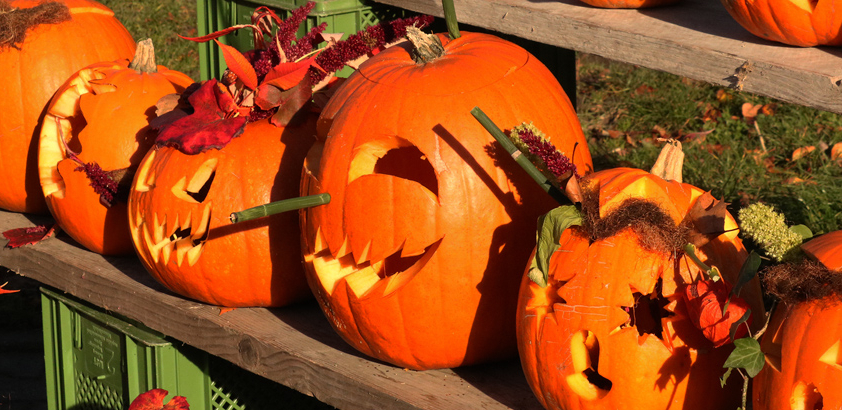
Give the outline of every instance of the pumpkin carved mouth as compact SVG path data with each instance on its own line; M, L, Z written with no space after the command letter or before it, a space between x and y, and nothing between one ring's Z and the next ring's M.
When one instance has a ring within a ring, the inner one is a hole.
M352 252L346 252L347 246L343 246L335 257L327 247L322 231L318 230L316 237L314 253L305 256L305 261L313 264L322 285L331 295L339 282L343 280L358 298L364 298L389 295L405 284L424 268L436 252L441 243L443 238L426 247L421 254L409 256L404 254L403 247L381 260L364 260L357 262ZM345 244L349 243L346 238Z
M174 196L195 206L185 215L176 212L172 220L167 212L161 216L157 213L153 214L151 222L139 209L135 217L144 242L155 263L168 264L175 253L177 266L181 266L186 261L190 267L198 261L208 237L212 211L212 201L205 202L214 179L218 162L218 158L211 158L204 162L197 170L189 181L184 177L175 183L170 190ZM155 151L150 151L150 157L139 170L135 190L139 192L146 192L155 188L157 179L149 164L153 162Z

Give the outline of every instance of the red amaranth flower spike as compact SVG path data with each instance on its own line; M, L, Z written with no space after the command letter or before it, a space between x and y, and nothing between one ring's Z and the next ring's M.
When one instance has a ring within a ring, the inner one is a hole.
M398 40L406 35L406 27L415 26L420 29L426 27L434 21L433 16L423 15L407 18L394 20L371 26L360 32L352 35L320 53L316 59L316 65L310 69L309 75L311 85L318 84L331 73L342 69L348 62L373 52L378 51L387 45Z
M100 194L100 203L107 208L110 208L114 200L114 197L117 192L119 187L118 183L114 180L95 162L81 164L73 170L85 173L90 182L90 186L94 189L95 193ZM79 162L78 158L74 159Z

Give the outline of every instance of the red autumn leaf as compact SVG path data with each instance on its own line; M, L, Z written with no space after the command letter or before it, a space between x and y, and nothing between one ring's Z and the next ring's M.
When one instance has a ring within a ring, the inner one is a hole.
M311 65L315 63L315 56L296 62L281 63L273 67L266 76L261 84L258 88L262 87L265 85L271 85L279 88L283 90L288 90L297 85L304 79Z
M731 285L723 281L701 280L686 286L682 294L685 298L689 317L695 326L702 330L705 337L713 343L716 348L731 342L730 333L732 325L741 319L749 307L747 302L738 296L732 296L729 304L728 300L731 289ZM747 335L747 327L750 323L750 319L744 325L740 325L735 334L735 340ZM728 302L727 310L723 316L723 309Z
M188 37L182 36L177 34L180 38L191 41L198 42L206 42L210 40L214 40L242 28L256 28L256 26L248 24L243 24L226 28L203 36L197 37Z
M203 84L200 88L191 94L188 100L194 111L190 114L162 127L156 141L157 146L172 146L189 155L197 154L211 148L221 148L228 144L232 138L239 136L243 132L247 120L247 116L236 116L237 107L230 95L222 84L213 79Z
M7 282L1 285L0 286L0 294L6 294L19 292L19 290L16 290L2 289L9 283Z
M794 150L792 154L791 159L793 161L795 161L808 155L816 150L816 146L804 146L806 147L801 147Z
M217 40L214 40L219 46L221 50L228 69L235 74L236 74L238 78L248 89L255 90L258 84L258 79L254 68L245 56L240 51L233 47L221 43Z
M189 405L185 397L179 396L173 397L168 403L164 404L163 401L169 391L162 389L154 389L139 395L133 400L128 409L129 410L189 410Z
M56 224L51 224L49 225L41 225L33 227L21 228L16 228L3 232L3 236L10 241L6 246L9 248L15 248L26 245L37 243L54 235L57 229L58 229Z

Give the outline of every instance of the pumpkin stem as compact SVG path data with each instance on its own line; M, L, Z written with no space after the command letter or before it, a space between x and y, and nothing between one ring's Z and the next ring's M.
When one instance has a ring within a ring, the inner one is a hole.
M418 64L425 64L436 60L444 55L444 48L440 39L434 34L427 34L413 26L408 27L406 36L413 46L412 59Z
M331 198L327 192L320 194L288 199L277 201L247 209L242 211L231 213L229 217L232 223L237 223L294 210L322 205L329 203Z
M493 121L478 107L474 107L470 112L477 120L530 176L532 177L539 186L560 204L565 205L569 203L563 192L553 185L545 175L524 155ZM575 179L575 175L571 178Z
M140 73L156 73L157 69L153 41L149 38L144 40L138 41L135 55L128 67Z
M458 22L456 16L455 6L453 0L442 0L442 2L445 20L449 35L451 39L455 39L461 37L460 31L458 27Z
M668 139L666 144L662 149L655 163L651 169L650 173L668 181L683 182L682 174L684 157L681 144L678 140L672 139Z
M46 2L34 7L21 9L13 7L6 1L0 1L0 49L8 47L19 48L24 41L28 30L36 27L42 24L56 24L70 20L72 16L67 5L57 2Z

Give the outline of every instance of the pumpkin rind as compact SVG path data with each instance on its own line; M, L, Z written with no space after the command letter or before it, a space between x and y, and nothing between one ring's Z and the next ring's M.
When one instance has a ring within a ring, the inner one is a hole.
M531 120L564 152L571 156L577 142L574 161L583 174L591 170L591 157L572 106L550 71L526 51L494 36L464 32L453 41L440 34L445 50L444 57L423 65L414 63L406 45L393 47L371 58L339 88L319 119L319 141L307 157L301 194L330 193L331 203L302 212L302 232L308 280L333 328L352 346L370 356L405 368L422 369L456 367L515 355L514 314L518 278L508 273L525 261L534 242L534 224L540 214L552 208L553 202L504 152L469 112L477 105L505 129Z
M621 9L634 9L667 6L678 2L680 0L580 0L583 2L594 7L602 8Z
M206 303L228 307L259 307L282 306L311 297L302 267L298 214L290 212L231 225L229 213L275 201L298 196L301 167L308 149L312 146L315 127L315 115L306 121L292 126L275 127L267 119L248 124L243 134L221 149L210 149L195 155L187 155L171 147L152 148L143 160L134 179L128 205L129 224L133 243L143 265L157 281L178 294ZM198 196L202 185L209 185L205 198L190 197L189 190ZM179 240L171 240L174 234Z
M723 4L733 18L748 31L761 38L790 45L806 47L825 45L835 46L842 45L842 14L838 11L841 4L838 0L823 0L814 2L809 0L783 0L779 1L761 0L754 1L742 0L721 0Z
M194 81L184 74L159 65L155 73L141 73L129 67L130 60L96 63L77 72L56 92L45 113L40 137L38 166L41 186L50 211L62 229L78 242L91 251L102 254L125 254L133 252L126 203L116 199L109 208L100 203L100 195L95 192L84 172L74 170L81 165L69 157L65 144L78 153L78 158L84 163L96 163L105 171L128 169L134 170L153 143L156 133L149 125L149 119L153 117L158 100L165 95L182 92Z
M0 169L0 208L16 212L44 213L48 211L39 183L37 167L39 119L54 93L73 73L92 63L132 57L136 46L131 36L108 8L94 1L86 0L64 0L72 15L72 19L63 23L40 25L28 31L26 39L19 49L8 47L0 50L0 72L5 73L4 90L6 96L0 114L0 163L4 164ZM11 7L26 8L36 6L39 1L17 0L11 2Z
M776 307L767 331L761 339L761 347L766 357L766 365L753 380L753 408L757 410L812 409L816 408L833 409L842 407L842 301L838 294L826 298L797 303L793 305L781 304ZM818 237L803 244L802 248L811 259L818 261L837 274L842 274L842 231L835 231Z
M518 345L522 366L529 384L539 401L548 409L726 408L738 404L741 384L732 379L723 390L718 379L724 372L722 366L732 349L715 348L690 321L684 302L678 292L702 273L685 255L677 260L661 252L643 249L632 229L625 229L610 237L592 242L581 227L575 226L564 231L550 260L548 286L542 288L523 275L521 283L517 316ZM628 198L643 198L654 202L678 224L682 221L703 191L688 184L665 180L641 170L618 168L593 173L588 179L599 183L600 213L604 217ZM734 230L720 235L698 249L697 254L706 264L718 267L726 280L734 283L747 253ZM658 300L667 312L661 319L662 334L642 332L630 320L646 320L635 315L639 300ZM754 311L763 311L759 283L754 279L741 292ZM728 214L725 230L737 228L735 220ZM610 386L595 373L609 381Z

